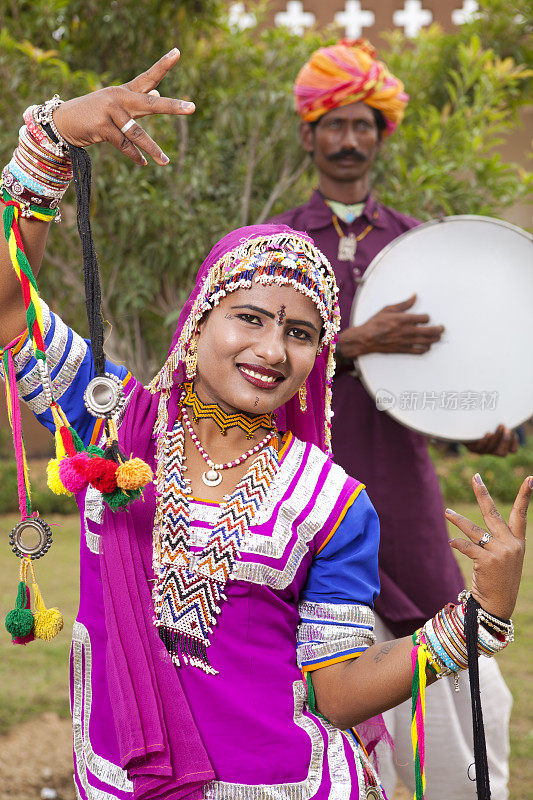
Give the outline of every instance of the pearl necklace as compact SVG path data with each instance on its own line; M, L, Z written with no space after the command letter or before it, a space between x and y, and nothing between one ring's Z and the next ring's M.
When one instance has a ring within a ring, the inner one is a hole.
M222 480L221 470L232 468L242 463L250 457L261 450L270 440L274 434L272 431L260 442L237 458L230 462L219 464L215 464L204 449L196 433L188 416L186 409L182 406L181 413L181 417L190 436L198 451L210 469L203 472L202 477L203 482L208 486L213 487L219 485Z

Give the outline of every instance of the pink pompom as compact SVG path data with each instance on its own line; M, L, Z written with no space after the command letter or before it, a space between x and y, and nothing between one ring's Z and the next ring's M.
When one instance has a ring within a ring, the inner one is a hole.
M88 485L89 481L87 475L87 466L90 460L86 453L78 453L73 456L65 458L60 462L59 469L59 474L61 481L65 487L69 491L75 494L84 490Z

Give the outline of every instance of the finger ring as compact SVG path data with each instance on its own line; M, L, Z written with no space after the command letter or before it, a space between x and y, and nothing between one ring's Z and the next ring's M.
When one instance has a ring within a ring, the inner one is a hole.
M478 543L479 546L483 548L489 542L492 537L492 534L485 532L481 538Z
M121 132L125 134L135 123L135 119L130 118L121 128Z

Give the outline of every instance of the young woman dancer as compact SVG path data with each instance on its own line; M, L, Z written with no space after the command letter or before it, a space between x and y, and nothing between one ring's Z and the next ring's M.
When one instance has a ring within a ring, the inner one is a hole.
M214 800L341 800L385 797L361 739L370 744L383 734L379 714L411 695L414 652L425 651L427 683L466 668L465 598L445 608L412 637L373 645L372 604L379 590L377 573L378 521L362 484L332 463L329 452L330 397L338 319L337 290L330 265L308 236L278 224L240 228L217 242L198 272L195 288L183 308L165 365L146 389L122 367L105 364L112 381L121 386L125 399L115 419L120 450L148 462L156 478L126 511L109 508L110 487L94 479L76 492L82 523L80 607L73 633L71 683L76 791L83 800L179 798ZM154 113L192 113L192 104L159 96L155 88L180 57L173 51L129 83L58 104L54 101L27 112L18 147L3 174L3 200L25 210L19 230L34 273L44 254L48 225L31 209L55 209L71 175L67 143L82 147L107 140L140 166L144 151L162 166L169 160L135 120ZM525 545L526 514L533 478L523 482L507 525L478 475L471 484L486 523L486 532L452 510L446 515L467 537L450 543L473 560L472 594L481 606L478 651L490 656L512 639L511 617L518 590ZM105 443L84 402L84 391L96 372L90 347L42 302L40 308L53 395L86 447ZM13 356L19 392L44 424L54 428L49 398L26 331L26 311L5 241L0 250L0 335Z

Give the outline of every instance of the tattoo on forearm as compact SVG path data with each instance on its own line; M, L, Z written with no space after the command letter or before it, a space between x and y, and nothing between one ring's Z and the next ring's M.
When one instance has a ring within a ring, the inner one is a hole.
M254 407L258 407L257 406L259 402L259 398L260 397L256 396L254 404Z
M378 663L382 661L386 655L388 655L394 647L398 644L398 640L394 640L396 641L391 641L384 643L374 657L374 662Z

